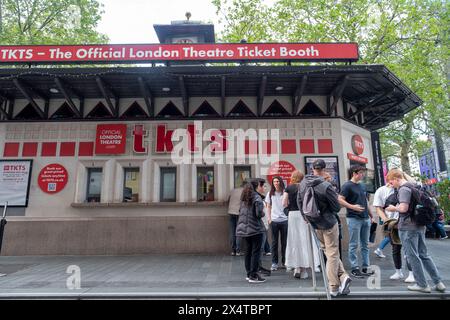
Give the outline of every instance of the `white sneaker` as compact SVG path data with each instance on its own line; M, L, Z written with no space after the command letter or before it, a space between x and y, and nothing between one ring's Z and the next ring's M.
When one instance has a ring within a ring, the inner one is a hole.
M339 296L339 291L331 291L330 289L330 293L331 297L335 297Z
M294 277L296 278L300 278L301 274L301 269L299 268L295 268L294 271Z
M414 283L415 281L415 280L414 276L412 272L409 272L409 273L408 277L403 281L406 283Z
M393 280L398 280L403 278L404 276L402 272L400 271L396 271L391 277L390 275L390 279Z
M439 283L432 287L432 289L443 293L447 290L446 289L445 285L441 282L439 282Z
M411 291L416 291L426 293L431 293L431 288L429 286L425 287L420 287L419 285L415 284L414 285L408 286L407 289Z
M339 293L342 295L348 295L350 292L350 284L352 281L352 280L348 275L344 277L343 281L341 281L341 284L339 288Z
M277 271L278 269L278 265L276 264L272 264L271 267L271 271Z
M300 275L300 279L307 279L308 277L308 272L304 271L302 271Z
M379 258L386 258L386 257L383 253L381 249L377 248L374 252Z

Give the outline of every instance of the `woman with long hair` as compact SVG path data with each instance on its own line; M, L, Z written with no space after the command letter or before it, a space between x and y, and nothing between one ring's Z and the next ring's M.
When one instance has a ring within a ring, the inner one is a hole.
M282 177L276 176L272 178L271 185L271 189L265 198L267 205L268 220L272 233L272 246L271 250L272 254L272 261L271 270L274 271L278 269L278 265L279 259L278 255L279 249L279 238L281 243L281 263L285 265L285 257L287 240L288 224L288 217L285 215L282 200L285 187Z
M294 277L304 279L308 278L307 268L312 268L312 273L319 264L319 260L318 249L313 242L313 252L311 252L311 243L312 235L309 230L308 226L303 217L297 205L297 196L299 184L303 180L304 176L300 171L296 170L291 174L291 183L285 190L283 198L283 206L289 208L287 244L286 249L286 267L290 269L294 269ZM311 260L313 253L314 255L315 266L311 266Z
M265 179L252 179L249 183L244 186L241 198L241 207L240 205L238 224L236 230L236 236L241 237L247 244L247 248L245 256L245 266L247 274L247 280L251 283L261 283L266 281L258 273L259 266L261 255L261 250L263 235L265 228L261 218L264 216L264 203L260 194L263 194Z

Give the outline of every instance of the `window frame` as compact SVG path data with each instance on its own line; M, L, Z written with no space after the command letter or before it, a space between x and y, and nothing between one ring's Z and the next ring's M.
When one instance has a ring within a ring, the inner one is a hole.
M100 193L98 199L98 201L89 201L89 198L95 198L90 196L89 190L91 177L92 172L100 172L101 174L102 179L103 177L103 167L88 167L87 170L87 177L86 192L86 196L85 198L86 202L96 202L100 203L101 201L102 185L102 181L100 181Z
M177 200L177 167L160 167L160 188L159 201L162 202L176 202ZM167 173L174 173L175 175L175 179L174 186L175 190L174 194L174 198L167 199L163 198L164 192L164 174L166 174Z

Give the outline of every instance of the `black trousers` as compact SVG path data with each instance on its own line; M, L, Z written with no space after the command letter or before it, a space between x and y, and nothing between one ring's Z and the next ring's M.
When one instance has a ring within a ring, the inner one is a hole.
M281 260L282 264L285 264L285 258L287 242L288 226L288 221L283 222L271 222L272 238L272 246L271 250L272 254L272 264L278 264L279 260L279 255L278 257L279 249L279 237L281 242Z
M396 269L401 269L402 267L402 260L401 251L402 245L394 244L391 243L392 249L392 255L394 263ZM407 267L408 271L412 271L411 267L406 257L405 256L405 260Z
M247 250L245 256L245 266L248 277L255 277L259 268L259 263L261 251L262 241L263 234L258 234L248 237L244 237L247 245Z

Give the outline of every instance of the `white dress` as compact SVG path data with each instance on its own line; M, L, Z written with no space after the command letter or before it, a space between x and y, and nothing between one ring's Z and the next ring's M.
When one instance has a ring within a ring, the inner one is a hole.
M313 237L313 234L309 235L308 232L309 231L308 226L300 212L301 211L290 211L288 218L288 229L286 253L286 268L296 268L300 267L305 268L311 268L310 256L312 255L310 243L311 239L313 242L314 266L316 269L320 265L318 249Z

